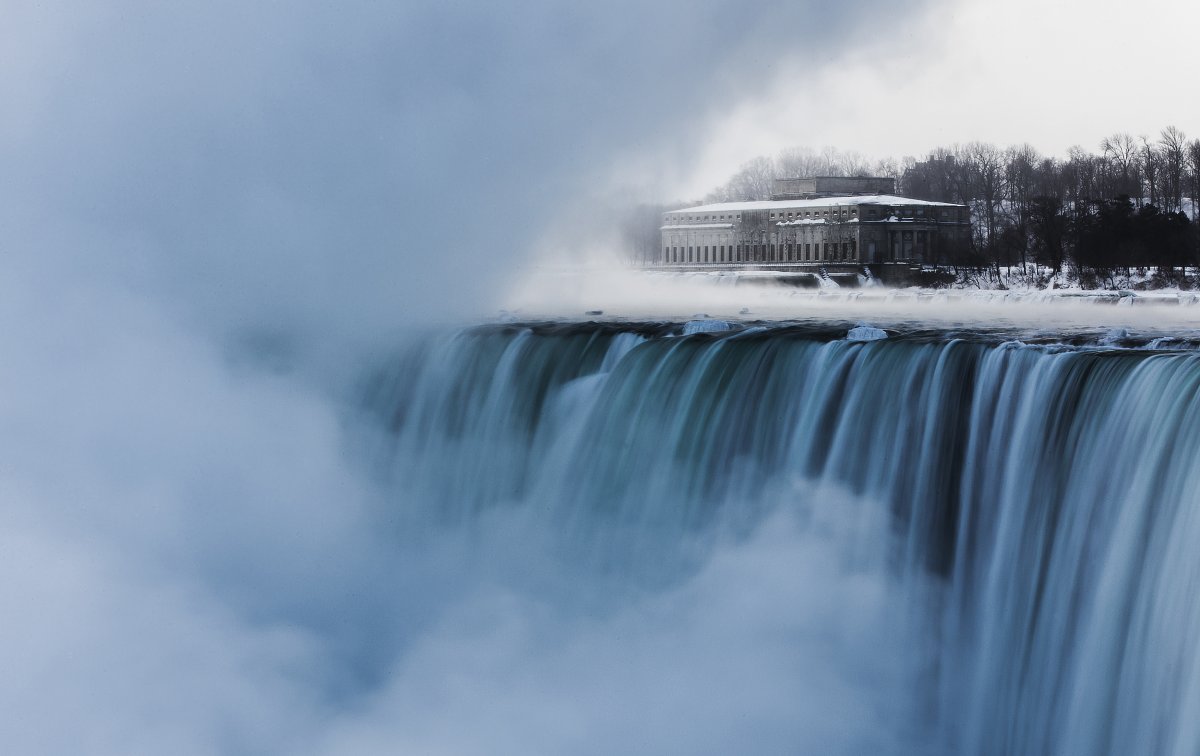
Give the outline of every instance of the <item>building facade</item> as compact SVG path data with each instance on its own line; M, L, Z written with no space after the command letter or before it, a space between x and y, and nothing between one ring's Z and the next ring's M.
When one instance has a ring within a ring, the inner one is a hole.
M894 196L894 179L870 177L820 177L776 180L772 200L709 204L664 213L662 226L660 265L668 268L701 269L739 268L765 270L798 271L823 269L837 271L860 270L865 266L936 264L955 245L970 243L970 218L967 206Z

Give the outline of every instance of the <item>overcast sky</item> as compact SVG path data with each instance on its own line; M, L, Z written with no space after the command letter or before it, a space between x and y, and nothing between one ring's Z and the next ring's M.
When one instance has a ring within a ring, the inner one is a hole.
M1134 4L1104 0L1016 0L1000 3L983 0L939 0L922 8L898 2L876 13L856 31L852 44L841 43L828 53L809 52L801 42L768 73L771 84L763 93L716 114L691 166L676 177L667 193L698 197L727 178L741 161L794 146L829 147L860 152L872 158L920 156L935 148L977 140L1006 145L1028 143L1044 153L1063 157L1073 145L1096 151L1102 138L1117 132L1156 137L1163 127L1173 124L1192 137L1200 136L1200 99L1190 95L1196 77L1195 30L1200 24L1200 5L1174 0L1150 0Z

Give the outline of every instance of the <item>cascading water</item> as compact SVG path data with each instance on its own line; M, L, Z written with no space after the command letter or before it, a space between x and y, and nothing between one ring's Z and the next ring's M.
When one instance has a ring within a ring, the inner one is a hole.
M529 539L575 576L564 590L600 594L603 608L682 585L704 571L724 544L750 543L783 512L811 537L790 546L827 550L832 571L796 572L795 582L828 583L828 592L805 595L800 613L823 617L830 606L855 605L847 622L875 623L881 632L848 641L872 663L897 665L877 694L894 700L876 740L808 740L784 727L779 752L887 751L996 754L1200 754L1200 413L1200 353L1010 343L986 336L952 339L924 335L868 341L841 339L847 333L793 326L689 333L672 324L484 326L426 342L391 362L370 384L367 403L387 431L383 469L397 492L394 520L400 538L440 529L486 530L498 514L526 524L504 537ZM852 595L863 579L879 591L866 610ZM815 673L805 691L819 699L830 682ZM854 668L840 671L868 688L879 681ZM896 642L881 659L870 649L883 634ZM806 626L787 642L802 646L821 630Z

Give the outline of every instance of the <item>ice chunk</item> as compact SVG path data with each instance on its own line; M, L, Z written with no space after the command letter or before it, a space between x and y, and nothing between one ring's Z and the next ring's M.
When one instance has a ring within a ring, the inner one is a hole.
M1128 330L1121 328L1112 328L1098 341L1102 345L1116 345L1130 337Z
M727 321L711 319L706 319L702 320L692 320L684 324L682 332L684 336L699 333L711 333L722 332L734 329L735 325Z
M865 324L859 324L847 333L846 339L850 341L869 341L880 340L888 338L888 334L884 330Z

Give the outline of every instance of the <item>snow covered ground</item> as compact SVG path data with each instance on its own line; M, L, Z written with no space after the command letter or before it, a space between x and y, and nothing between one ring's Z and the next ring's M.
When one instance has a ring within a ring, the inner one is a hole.
M1087 290L1076 287L1039 288L1009 270L1005 289L965 285L938 289L888 288L866 280L860 288L825 286L802 288L782 283L763 273L664 273L622 268L534 268L503 299L499 316L508 319L676 319L684 321L706 318L735 322L770 320L813 320L864 323L885 327L921 324L930 327L993 327L1035 330L1126 332L1150 338L1180 336L1190 339L1200 335L1200 292L1176 289L1134 290Z

